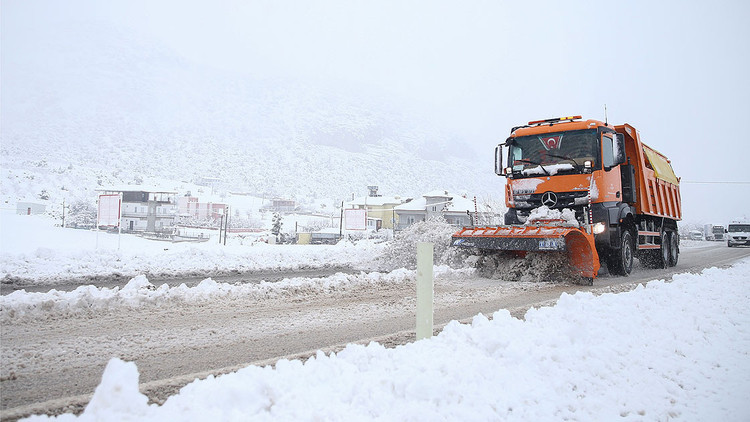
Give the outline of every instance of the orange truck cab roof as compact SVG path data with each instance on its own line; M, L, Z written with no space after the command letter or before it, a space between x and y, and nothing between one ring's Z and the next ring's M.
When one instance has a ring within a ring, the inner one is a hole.
M566 121L554 121L554 119L532 122L526 125L513 128L511 132L511 137L532 135L555 132L576 130L595 129L599 127L605 127L614 130L614 126L608 125L603 122L596 120L574 121L566 119L580 118L580 116L566 118L561 118Z

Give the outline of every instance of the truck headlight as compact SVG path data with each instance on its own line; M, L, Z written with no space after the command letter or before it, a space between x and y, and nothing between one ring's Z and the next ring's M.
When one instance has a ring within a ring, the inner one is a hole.
M603 222L599 222L593 225L593 233L595 234L599 234L604 232L606 228L605 224Z

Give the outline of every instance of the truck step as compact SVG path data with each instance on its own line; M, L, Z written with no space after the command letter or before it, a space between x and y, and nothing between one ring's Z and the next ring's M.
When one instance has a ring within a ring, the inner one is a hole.
M641 244L637 245L637 249L641 250L654 249L660 249L661 247L661 245L656 244L652 244L648 243L650 244Z

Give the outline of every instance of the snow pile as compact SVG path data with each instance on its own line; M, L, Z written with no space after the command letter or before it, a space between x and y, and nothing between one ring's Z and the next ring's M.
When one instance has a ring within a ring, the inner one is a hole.
M306 295L325 294L337 291L343 291L375 285L413 283L416 278L415 271L401 269L386 273L377 272L353 274L338 273L328 277L312 278L302 277L288 278L278 282L261 282L257 284L239 284L219 283L209 278L202 281L194 287L189 287L184 284L171 288L166 284L157 287L150 283L146 276L141 275L132 279L122 288L98 288L92 285L82 286L70 292L54 290L44 293L19 290L0 297L0 323L10 323L20 319L45 318L105 312L114 307L138 308L150 306L161 307L179 304L199 304L211 301L250 298L258 300L286 297L300 299ZM435 272L436 277L457 272L446 267L436 267Z
M525 224L526 225L530 225L539 220L562 220L564 226L579 227L579 224L575 216L575 212L573 210L566 208L561 210L557 209L551 209L548 207L543 205L543 206L533 209L530 214Z
M140 393L138 388L139 374L135 363L123 361L115 358L110 360L104 372L110 376L103 377L102 381L95 391L94 397L87 407L87 411L93 414L121 413L130 414L135 417L148 415L146 411L139 415L137 411L147 408L148 398Z
M450 246L452 234L458 231L457 227L449 224L440 216L426 221L418 222L398 233L394 241L389 243L388 247L383 249L377 260L381 267L388 270L399 268L416 269L416 253L417 243L422 242L433 243L434 261L435 265L449 265L459 263L462 259L462 251Z
M450 323L437 338L388 349L378 344L350 345L339 353L319 354L305 362L280 360L274 368L250 366L231 374L194 381L161 405L147 405L145 397L137 392L137 367L113 359L104 371L102 382L80 420L261 420L556 420L748 420L750 416L750 358L750 275L750 259L727 269L709 269L700 274L679 274L671 282L653 281L630 292L597 296L590 293L563 294L555 306L528 310L524 320L514 319L505 309L494 314L492 320L478 314L471 324ZM60 420L75 420L75 415L61 415ZM47 419L41 415L31 420Z
M545 282L568 283L580 283L580 278L572 267L565 252L528 252L524 257L520 258L511 254L496 254L471 258L476 261L475 265L478 274L487 278L518 282Z
M147 277L142 275L133 278L122 288L99 288L93 285L81 286L72 291L66 292L53 289L46 293L18 290L0 297L0 322L6 324L21 320L56 318L109 312L112 308L123 307L132 309L150 307L157 308L176 305L198 305L219 300L229 301L246 299L261 300L280 298L293 298L298 301L307 296L350 291L354 289L368 289L372 286L397 285L416 282L416 271L401 268L388 273L375 272L354 274L337 273L331 276L314 278L304 277L287 278L277 282L262 282L255 284L238 284L220 283L208 278L193 287L188 287L184 283L176 287L170 287L166 284L157 287L148 281ZM433 268L436 281L445 277L461 277L473 270L469 269L456 270L445 266L438 266Z

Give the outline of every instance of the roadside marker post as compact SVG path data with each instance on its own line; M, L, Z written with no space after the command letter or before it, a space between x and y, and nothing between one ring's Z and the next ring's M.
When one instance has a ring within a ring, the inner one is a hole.
M416 326L416 340L419 340L432 337L433 329L433 308L434 292L433 269L433 243L419 242L417 245L417 295Z

